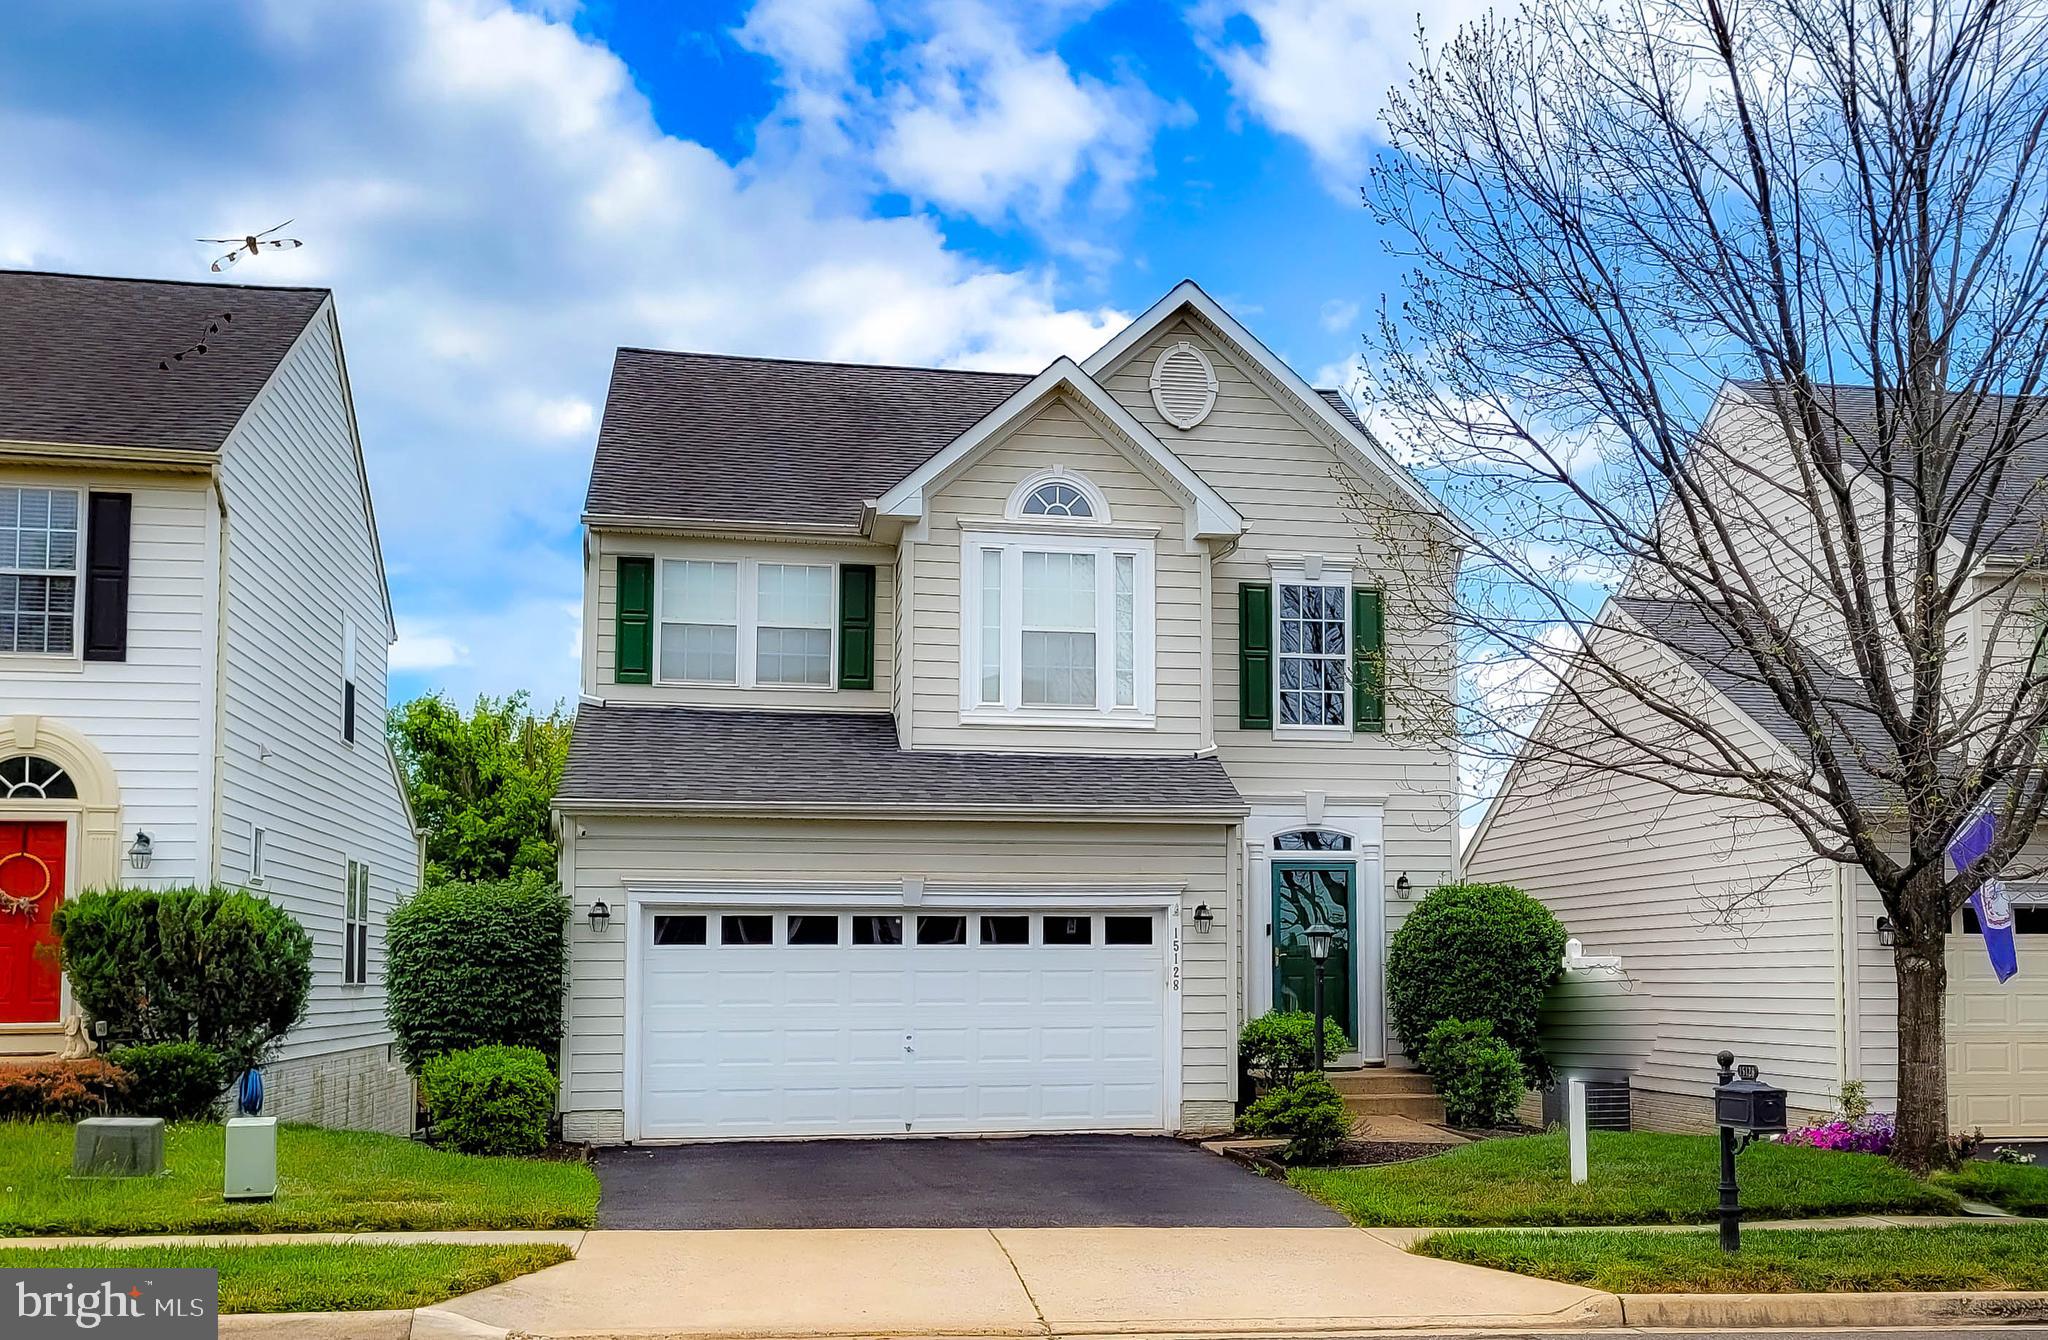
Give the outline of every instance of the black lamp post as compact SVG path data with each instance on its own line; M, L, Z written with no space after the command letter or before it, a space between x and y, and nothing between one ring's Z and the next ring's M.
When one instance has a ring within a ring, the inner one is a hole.
M1309 953L1313 967L1313 1056L1315 1070L1320 1073L1325 1067L1324 1029L1325 1011L1325 976L1334 933L1330 926L1319 920L1306 930Z

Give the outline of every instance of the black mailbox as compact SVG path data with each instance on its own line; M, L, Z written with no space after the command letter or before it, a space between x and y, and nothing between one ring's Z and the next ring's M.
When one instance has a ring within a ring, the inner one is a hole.
M1743 1065L1738 1072L1739 1076L1718 1085L1714 1091L1716 1121L1718 1125L1745 1131L1752 1134L1777 1134L1787 1131L1787 1091L1759 1081L1755 1065Z

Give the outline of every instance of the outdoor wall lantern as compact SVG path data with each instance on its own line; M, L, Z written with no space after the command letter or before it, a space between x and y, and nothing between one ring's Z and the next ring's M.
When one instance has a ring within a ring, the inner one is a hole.
M1733 1052L1723 1051L1718 1054L1719 1082L1714 1090L1715 1117L1720 1137L1720 1245L1725 1252L1737 1252L1740 1245L1740 1210L1736 1174L1736 1154L1759 1135L1782 1134L1787 1128L1787 1091L1759 1081L1757 1067L1748 1063L1736 1069Z
M1879 915L1876 920L1875 927L1880 944L1888 947L1893 945L1895 937L1893 924L1888 916Z
M1395 887L1400 898L1405 899L1410 896L1412 889L1412 884L1406 872L1402 872L1397 879Z
M607 903L601 899L593 903L588 913L588 922L593 932L601 934L607 929L611 918L611 912Z
M1197 932L1206 935L1211 931L1214 919L1213 913L1206 903L1202 903L1197 906L1192 915Z
M128 853L132 868L139 870L148 868L151 862L153 844L151 836L146 832L138 831Z

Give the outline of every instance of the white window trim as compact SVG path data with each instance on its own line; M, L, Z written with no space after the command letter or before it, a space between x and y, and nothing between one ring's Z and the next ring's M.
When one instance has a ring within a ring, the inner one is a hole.
M31 652L0 649L0 666L73 669L84 667L83 651L86 589L84 570L88 541L87 489L51 484L31 479L10 479L0 476L0 488L19 488L71 494L77 501L77 544L71 576L74 586L72 649L69 653ZM49 569L28 569L6 566L0 568L0 575L59 576L65 575Z
M1154 727L1156 710L1156 603L1154 543L1150 538L1068 534L1054 526L1026 531L963 531L961 548L960 717L962 724L1148 729ZM1096 557L1097 707L1083 708L1023 706L1022 699L1022 554L1026 552L1086 553ZM1000 549L1003 568L1002 598L1001 703L981 702L981 550ZM1115 558L1122 554L1134 558L1133 647L1134 705L1115 707Z
M1270 564L1270 580L1272 586L1270 644L1273 650L1271 717L1275 739L1348 740L1354 737L1353 701L1349 678L1355 634L1352 626L1354 579L1351 565L1330 563L1318 558ZM1343 720L1337 724L1290 724L1282 722L1280 709L1282 653L1280 639L1281 606L1280 589L1283 585L1340 587L1345 591L1341 606L1344 625L1344 662L1347 677L1343 703Z
M656 556L653 599L654 682L666 686L755 689L815 693L835 693L839 678L840 570L843 565L835 559L819 562L790 557L704 556L691 554ZM736 567L735 679L731 681L682 678L665 673L661 631L665 624L679 622L662 618L667 565L681 562L731 563ZM828 672L824 685L757 681L759 580L758 570L763 563L773 566L826 568L829 572L828 593L831 607L827 622Z
M342 985L347 988L364 988L371 983L367 964L371 919L370 869L367 863L349 857L345 860L343 971ZM357 975L349 975L352 964Z
M265 881L264 869L267 852L267 830L260 825L251 823L247 883L261 887Z
M1013 492L1005 504L1004 516L1006 520L1034 526L1075 524L1088 525L1107 525L1115 523L1106 498L1095 484L1083 475L1069 471L1061 464L1028 476ZM1026 503L1037 490L1051 483L1063 484L1080 493L1091 509L1092 515L1084 518L1035 515L1026 515L1023 509Z

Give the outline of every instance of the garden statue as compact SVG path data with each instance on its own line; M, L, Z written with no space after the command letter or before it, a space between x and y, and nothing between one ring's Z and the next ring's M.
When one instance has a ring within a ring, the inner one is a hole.
M83 1013L75 1012L63 1025L65 1044L59 1056L63 1061L87 1059L94 1055L95 1045Z

